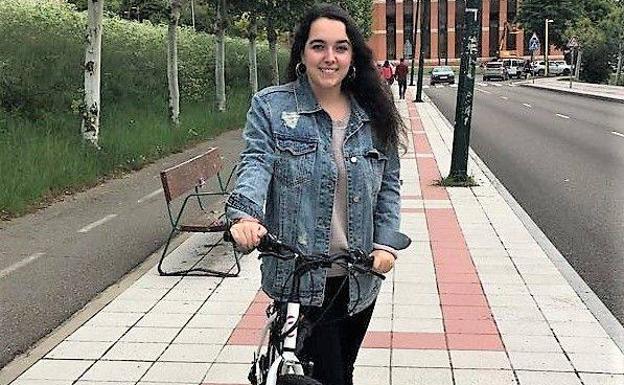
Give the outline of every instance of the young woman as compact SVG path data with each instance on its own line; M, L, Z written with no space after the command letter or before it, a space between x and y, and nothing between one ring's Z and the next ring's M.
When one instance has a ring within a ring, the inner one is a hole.
M239 164L237 184L227 203L227 215L235 224L230 228L237 245L252 250L267 231L306 253L337 255L356 248L369 251L374 258L374 268L383 274L392 270L398 250L408 247L409 239L399 231L399 143L405 129L387 88L379 77L371 52L359 30L345 11L335 5L322 5L314 8L305 16L295 35L288 70L289 84L263 89L253 97L243 135L246 145ZM311 322L320 321L304 341L300 355L314 361L313 376L325 385L352 385L353 366L370 320L381 281L372 275L347 276L338 265L328 269L320 269L302 276L298 294L304 316ZM273 300L288 301L291 285L286 284L293 269L293 262L265 256L262 263L262 288Z
M387 60L383 63L382 69L382 73L383 77L387 83L388 85L392 85L394 80L394 73L389 61Z

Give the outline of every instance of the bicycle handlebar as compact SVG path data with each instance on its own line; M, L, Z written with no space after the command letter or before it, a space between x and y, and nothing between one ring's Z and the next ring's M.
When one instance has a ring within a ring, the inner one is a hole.
M383 280L387 277L373 269L374 257L359 249L349 250L346 254L331 256L321 254L317 255L306 254L294 247L279 241L275 235L268 233L262 237L260 243L257 248L260 253L260 259L265 255L270 255L283 260L290 260L298 257L302 258L307 262L311 263L311 269L322 267L331 267L332 263L341 263L340 260L345 259L347 262L347 269L351 269L357 272L371 274ZM236 244L228 228L224 233L223 239L227 242Z

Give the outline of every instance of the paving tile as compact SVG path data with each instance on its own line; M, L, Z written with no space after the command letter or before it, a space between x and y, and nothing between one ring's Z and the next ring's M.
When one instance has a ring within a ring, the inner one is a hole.
M510 370L495 370L473 369L453 369L453 374L455 382L455 385L517 385L513 372Z
M151 313L178 314L192 314L196 313L203 303L202 301L176 301L160 300L150 311Z
M78 341L63 341L44 357L46 358L57 359L75 359L80 360L89 359L98 360L104 353L114 342L110 341L106 342Z
M442 306L466 306L487 307L488 305L485 296L481 295L475 295L453 294L440 294L440 302Z
M386 332L368 331L366 334L361 347L368 348L390 348L391 344L391 332Z
M395 305L393 312L394 317L407 318L442 318L442 311L440 305L404 305Z
M572 320L570 321L551 321L550 324L555 334L559 337L567 336L584 337L590 337L607 338L608 335L597 321L589 322L581 322Z
M26 379L21 379L21 377L11 382L11 385L72 385L74 381L70 380L48 380ZM129 384L123 384L126 385L134 385L134 382ZM80 382L76 383L80 385Z
M208 328L202 329L183 329L173 342L173 343L210 344L225 344L231 332L231 329L221 329L217 328L209 329Z
M444 327L442 319L434 318L429 319L427 318L394 318L392 321L392 330L395 332L428 333L444 333Z
M178 332L178 329L172 328L159 328L137 327L132 327L119 341L126 342L141 342L164 343L168 343L172 341Z
M624 384L624 375L605 374L591 373L581 373L579 374L585 385L620 385Z
M227 344L236 345L253 345L257 346L261 337L261 330L257 329L240 329L236 328L238 329L234 329L228 339Z
M398 385L452 385L453 382L451 370L446 368L419 368L397 367L391 369L392 373L392 383Z
M42 359L37 362L19 377L19 380L67 380L72 381L77 379L88 367L92 365L94 361L88 360L56 360Z
M202 307L198 311L198 313L205 314L213 314L236 315L240 315L244 314L250 305L250 301L216 301L211 299L206 301ZM254 303L255 306L262 306L257 303ZM266 308L266 304L264 304L264 308Z
M128 300L116 299L105 307L103 310L104 312L123 313L145 313L149 311L158 301L157 299L147 300Z
M124 326L129 327L134 325L145 313L112 313L101 311L95 315L83 326L87 327L102 326L113 327L120 326Z
M512 335L503 335L502 339L508 351L533 352L548 352L561 353L563 352L559 343L554 336L534 336Z
M266 325L267 321L267 317L264 315L259 316L253 315L249 315L245 314L239 321L236 325L236 328L245 329L262 329Z
M131 361L155 361L166 348L168 343L155 343L133 342L117 342L106 354L103 359L108 360Z
M92 381L138 381L149 368L152 364L151 362L127 361L98 361L80 378L81 380Z
M353 373L354 383L361 385L390 385L390 367L364 366L356 366Z
M446 332L450 334L485 334L498 335L498 331L495 324L492 320L479 320L463 319L459 320L455 319L444 319L444 323Z
M185 327L190 328L228 328L233 329L238 324L241 319L241 315L228 315L206 314L196 314Z
M129 300L152 301L161 299L168 291L170 289L162 288L150 288L130 287L117 297L116 296L116 300Z
M574 371L569 361L563 353L539 353L517 352L508 352L512 364L515 370L521 370L554 371L562 371L567 372Z
M561 345L566 352L599 354L616 357L618 356L622 356L622 353L617 345L613 341L611 338L589 337L577 337L561 336L559 339Z
M74 384L77 385L135 385L134 381L121 382L105 381L78 381Z
M249 382L247 379L251 365L249 364L236 364L216 363L211 366L201 384L211 383L220 384L248 384Z
M446 349L446 341L443 333L416 333L394 332L392 335L392 349Z
M116 341L130 328L122 326L109 327L87 326L83 326L70 335L66 340L71 341L88 341L99 342Z
M586 353L568 353L573 366L579 371L586 372L595 372L617 374L624 374L624 357L622 353L605 355L606 354Z
M406 291L395 291L394 296L393 303L401 305L413 304L430 305L439 305L440 300L437 293L422 294L416 294L413 292Z
M214 362L227 363L251 363L253 360L254 354L257 350L257 346L228 345L225 345L220 352Z
M201 362L210 363L215 361L223 346L219 344L172 344L167 347L164 353L160 356L159 361L176 362Z
M142 381L167 382L182 383L191 383L198 384L202 381L209 369L211 364L205 363L170 362L156 362L149 370L142 379Z
M465 306L442 306L443 319L448 320L488 320L493 318L491 313L489 307Z
M143 316L140 321L135 325L138 327L169 328L177 328L179 329L183 327L193 315L191 314L171 314L155 313L149 312Z
M451 362L453 368L476 369L511 369L510 363L505 352L503 351L492 351L470 350L450 350Z
M448 351L444 350L436 350L426 349L422 350L418 349L402 349L394 348L392 351L392 364L393 368L400 367L443 368L450 368L450 361Z
M449 349L460 350L485 350L500 351L504 350L503 344L498 335L472 334L446 334Z
M392 320L391 318L387 318L373 317L370 322L368 329L370 331L391 331L392 329Z
M516 374L519 380L519 385L544 385L548 384L565 385L582 385L582 384L577 375L572 372L556 372L534 371L523 371L517 370Z
M497 327L502 335L512 335L529 336L533 335L538 336L553 336L553 333L548 323L543 320L517 320L497 319Z

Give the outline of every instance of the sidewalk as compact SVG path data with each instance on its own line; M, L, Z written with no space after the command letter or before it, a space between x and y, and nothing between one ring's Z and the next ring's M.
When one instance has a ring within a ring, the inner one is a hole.
M590 97L602 100L613 101L621 103L624 103L624 87L618 86L577 82L573 82L571 89L570 86L569 80L559 80L556 78L536 78L534 83L530 80L518 84L523 86L549 90L556 92L573 94L583 96Z
M471 188L443 188L431 185L449 170L452 139L448 124L432 103L414 104L408 100L398 105L410 128L408 152L402 157L402 229L414 240L409 249L401 252L395 269L385 281L355 371L356 385L624 385L624 354L567 281L496 186L496 182L480 162L471 160L469 172L481 185ZM13 385L112 385L170 383L196 385L248 385L247 377L259 329L264 323L267 297L259 292L259 263L253 254L242 259L243 269L240 278L160 277L153 268L15 380ZM208 237L196 234L175 250L167 260L174 265L195 258Z

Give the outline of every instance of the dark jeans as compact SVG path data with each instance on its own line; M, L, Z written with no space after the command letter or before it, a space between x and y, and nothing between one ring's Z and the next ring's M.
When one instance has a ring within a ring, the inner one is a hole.
M312 329L311 334L304 340L301 356L314 362L313 377L324 385L353 385L353 371L358 352L368 327L374 307L374 303L363 311L348 317L349 285L347 277L333 277L327 279L324 302L322 307L306 307L303 311L308 322L315 322L320 317L322 312L327 309L320 322ZM330 302L337 292L337 297L330 307Z
M399 79L401 78L397 79L398 83L399 91L399 95L400 99L404 99L407 86L407 79Z

